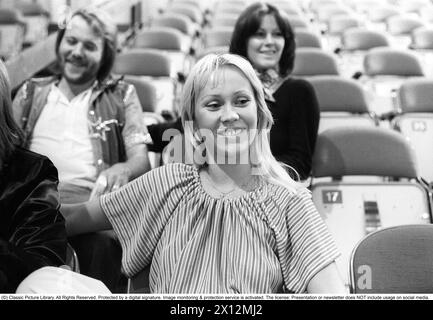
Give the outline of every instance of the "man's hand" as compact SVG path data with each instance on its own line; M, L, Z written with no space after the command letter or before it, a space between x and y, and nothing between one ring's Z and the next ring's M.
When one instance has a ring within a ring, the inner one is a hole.
M131 177L131 171L126 163L118 163L101 172L97 180L94 188L90 197L91 200L94 197L98 197L103 194L111 192L116 190L122 186L128 183Z

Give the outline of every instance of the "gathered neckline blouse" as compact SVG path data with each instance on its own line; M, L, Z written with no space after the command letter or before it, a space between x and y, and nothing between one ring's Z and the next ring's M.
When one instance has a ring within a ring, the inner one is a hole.
M211 293L215 294L250 293L305 292L309 281L315 274L334 261L339 255L334 242L325 224L313 204L310 191L302 187L294 194L286 188L265 181L254 190L246 192L236 197L213 197L202 186L199 169L191 165L173 163L154 169L114 192L105 195L100 198L100 204L118 237L123 249L122 270L127 277L133 277L151 263L149 281L151 293Z

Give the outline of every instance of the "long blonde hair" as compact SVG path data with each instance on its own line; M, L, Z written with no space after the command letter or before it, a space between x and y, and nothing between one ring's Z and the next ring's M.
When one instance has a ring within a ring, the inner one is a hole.
M194 113L199 93L203 90L213 73L217 72L220 68L228 66L236 68L240 72L248 79L252 87L257 106L257 133L250 147L250 152L257 158L255 163L259 164L256 168L256 173L266 178L269 182L286 187L294 193L300 185L296 181L292 179L283 166L287 166L277 161L271 152L268 133L272 127L273 121L272 115L265 101L263 87L252 66L247 60L240 56L232 54L208 54L197 62L190 72L183 89L182 98L182 103L180 112L185 132L186 143L190 142L193 146L195 140L193 128L185 123L195 120Z

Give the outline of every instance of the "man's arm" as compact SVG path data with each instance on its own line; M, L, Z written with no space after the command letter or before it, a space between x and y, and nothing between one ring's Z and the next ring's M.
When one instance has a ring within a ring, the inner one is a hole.
M141 105L135 89L132 85L128 85L124 99L125 111L125 122L122 133L126 149L127 161L118 163L103 171L98 178L95 188L92 193L92 196L98 195L115 190L132 180L150 170L150 162L148 156L147 144L150 137L143 120L143 114Z

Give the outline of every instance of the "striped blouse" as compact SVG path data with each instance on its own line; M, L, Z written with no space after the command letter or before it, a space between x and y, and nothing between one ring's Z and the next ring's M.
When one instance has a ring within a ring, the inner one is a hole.
M123 249L122 270L129 278L151 263L150 278L150 290L155 293L273 293L285 291L300 293L305 292L309 281L315 274L336 259L338 252L326 226L314 206L309 191L303 188L295 194L283 187L264 182L259 188L235 198L214 198L203 189L198 169L190 165L176 163L157 168L138 178L117 191L100 197L101 206L118 236Z

